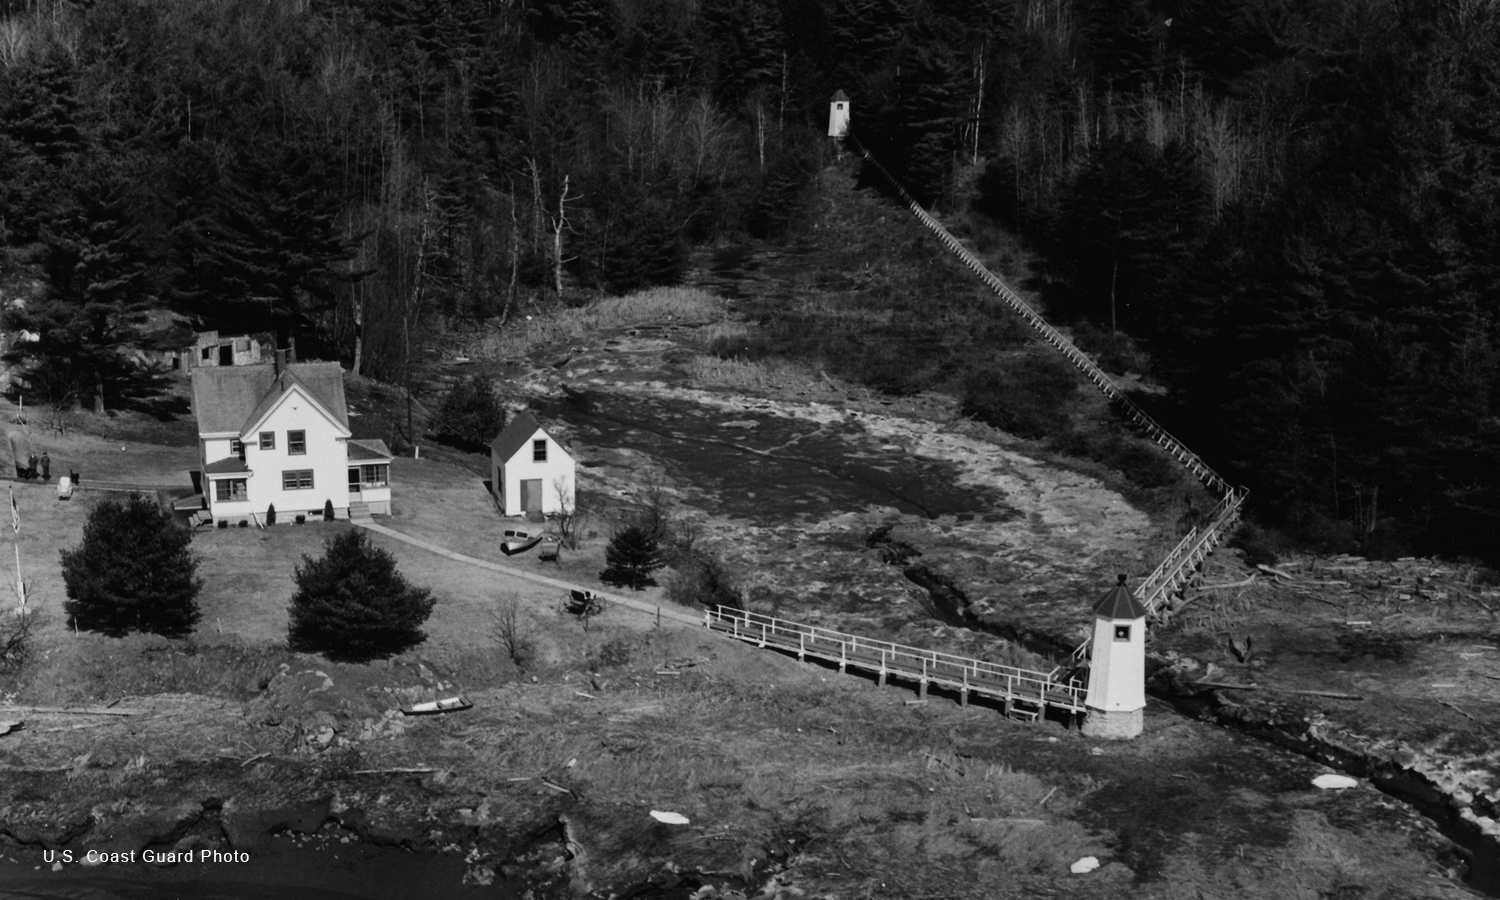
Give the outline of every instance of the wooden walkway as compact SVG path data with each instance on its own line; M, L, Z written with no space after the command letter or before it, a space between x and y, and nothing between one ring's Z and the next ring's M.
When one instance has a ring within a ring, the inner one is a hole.
M930 684L957 691L961 706L967 706L971 693L999 701L1007 715L1034 721L1049 707L1075 715L1084 712L1084 686L1077 680L1059 681L1059 668L1046 673L876 640L722 606L705 613L704 624L714 631L739 640L796 654L799 660L814 658L837 664L841 673L853 668L876 674L878 685L894 678L916 683L919 697L925 699Z

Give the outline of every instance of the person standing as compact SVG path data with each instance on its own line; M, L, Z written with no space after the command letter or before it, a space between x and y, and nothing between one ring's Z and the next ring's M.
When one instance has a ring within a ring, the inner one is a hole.
M35 478L37 474L38 458L33 451L29 456L27 474L26 476L28 479Z
M45 450L40 459L41 471L41 476L44 482L50 480L50 456Z

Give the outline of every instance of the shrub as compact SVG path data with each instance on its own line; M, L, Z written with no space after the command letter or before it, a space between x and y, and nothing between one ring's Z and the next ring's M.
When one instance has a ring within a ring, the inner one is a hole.
M413 586L397 571L395 558L389 552L371 545L363 531L350 529L326 541L324 557L315 560L305 556L295 572L297 587L290 604L289 641L291 649L322 652L331 659L361 662L390 656L420 644L426 638L420 626L429 618L435 602L429 590Z
M276 512L274 504L269 504L264 523L267 525L276 525Z
M299 514L295 516L295 524L301 525L305 524L306 518L305 514Z
M682 563L678 570L668 580L666 594L669 600L682 606L712 609L720 605L735 609L744 609L744 595L723 563L716 558L699 553L694 553Z
M649 525L633 522L624 526L614 535L606 549L606 559L607 567L599 576L604 583L631 587L637 590L656 583L650 574L664 565L659 534L651 529Z
M33 639L41 625L38 612L28 609L28 613L15 615L7 613L0 618L0 675L8 675L20 671L33 656L35 648Z
M1068 431L1054 436L1050 444L1051 448L1066 455L1090 459L1119 471L1129 483L1146 488L1164 487L1178 482L1184 477L1182 469L1168 456L1153 444L1141 439L1117 432L1104 433L1077 431Z
M491 380L483 375L476 373L456 382L445 398L438 415L438 430L439 436L458 446L479 451L487 446L504 426L504 412L495 394Z
M1273 533L1248 521L1243 521L1236 529L1228 541L1228 546L1241 550L1246 563L1253 566L1262 564L1273 566L1278 562L1278 541Z
M1050 353L1032 353L972 372L965 378L961 407L965 414L1023 438L1037 439L1056 434L1069 424L1065 406L1077 394L1078 374L1069 364Z
M119 636L135 630L176 637L188 633L201 616L195 600L203 582L196 578L197 559L190 550L191 533L175 523L171 515L151 499L132 494L127 500L104 499L90 513L79 546L61 552L63 576L68 599L64 607L78 628Z
M629 665L632 660L634 648L630 639L622 636L605 641L601 646L590 651L585 658L585 666L591 671L597 672L604 669L617 668Z
M327 522L331 522L335 520L334 510L330 499L325 500L323 511L323 519Z

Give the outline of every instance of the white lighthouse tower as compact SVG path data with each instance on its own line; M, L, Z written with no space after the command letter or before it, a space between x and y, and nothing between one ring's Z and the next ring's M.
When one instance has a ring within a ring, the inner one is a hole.
M1110 739L1129 739L1142 734L1145 702L1145 638L1147 610L1125 585L1126 576L1120 574L1118 584L1092 607L1095 618L1091 648L1091 660L1085 705L1088 710L1082 730L1087 735Z
M843 138L848 131L850 116L850 100L840 89L833 96L830 102L830 114L828 136L834 138Z

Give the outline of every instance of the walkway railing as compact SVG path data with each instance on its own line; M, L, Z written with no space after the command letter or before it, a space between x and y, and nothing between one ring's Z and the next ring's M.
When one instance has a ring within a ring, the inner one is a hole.
M876 673L881 684L891 676L917 682L920 696L925 697L929 683L960 691L960 702L966 704L970 692L1003 700L1009 713L1017 702L1033 708L1021 712L1038 712L1049 706L1072 712L1083 712L1084 687L1077 679L1063 680L1061 667L1043 672L883 641L799 623L721 605L705 613L704 625L735 639L796 653L799 659L811 657L837 663L841 672L852 667Z

